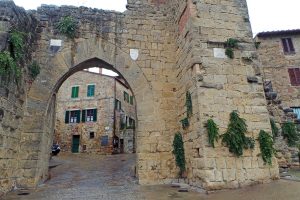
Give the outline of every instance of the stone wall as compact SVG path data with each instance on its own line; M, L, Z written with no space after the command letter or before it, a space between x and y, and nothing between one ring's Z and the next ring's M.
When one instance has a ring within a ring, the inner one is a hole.
M26 50L22 59L18 63L18 67L21 68L23 75L19 80L19 84L17 85L13 76L6 78L4 76L0 77L0 196L15 187L19 187L18 181L22 176L27 178L34 175L31 169L31 165L27 161L23 154L29 153L34 146L27 146L23 138L26 137L22 132L22 122L24 115L25 109L24 105L26 101L26 93L30 86L27 66L31 61L31 52L35 49L34 44L35 39L38 37L36 29L37 23L36 19L32 16L27 14L23 8L15 7L12 1L0 1L0 51L8 51L12 48L8 41L11 30L14 30L26 33L32 33L25 36L24 41ZM20 151L20 146L23 146L27 150L24 152ZM36 159L36 156L32 154L32 159ZM23 166L19 165L24 162Z
M270 132L270 127L262 83L262 79L256 69L256 54L253 42L247 9L246 1L188 1L186 3L177 2L178 15L174 18L177 23L185 22L185 28L180 27L177 39L177 67L179 82L181 86L177 95L180 100L179 115L181 120L186 114L185 101L185 94L188 90L192 93L193 109L193 115L190 120L190 128L183 130L187 159L188 176L187 182L192 185L201 186L207 189L234 188L254 183L258 181L265 181L271 178L278 178L277 161L273 159L273 166L265 166L259 154L259 146L257 142L254 151L246 151L242 158L236 158L233 154L229 153L227 148L222 145L220 140L215 149L208 145L207 132L205 127L206 121L210 118L214 119L219 127L221 134L225 132L228 124L230 111L237 110L246 121L248 126L248 135L257 138L259 131L262 129ZM224 42L231 37L239 40L238 49L234 51L235 59L229 59L223 54L215 54L217 50L222 52L224 48ZM251 83L247 81L255 76L256 81ZM249 63L248 57L252 59ZM190 16L187 21L186 16ZM185 13L189 10L189 14Z
M268 109L271 117L276 123L278 128L280 128L283 122L290 121L294 121L299 124L297 117L291 108L292 107L300 107L299 94L300 96L299 86L292 86L288 70L290 68L299 68L300 64L300 35L296 31L295 33L288 31L277 31L279 32L262 33L258 34L255 39L258 45L258 51L259 59L262 65L262 71L265 83L265 89L268 99ZM281 134L276 139L276 150L278 151L277 156L279 161L279 165L283 167L299 164L298 155L298 148L289 147ZM295 49L295 54L285 55L282 43L281 38L291 38Z
M273 166L264 166L260 156L258 143L253 151L246 151L242 157L236 158L219 142L214 150L208 144L205 124L208 118L214 118L223 134L226 129L231 111L236 110L247 120L248 136L257 137L260 128L270 132L269 118L261 78L256 66L257 62L245 0L216 1L146 0L128 0L127 11L120 13L87 8L43 6L36 11L30 11L39 21L38 27L41 36L37 41L37 47L32 55L41 65L41 72L27 93L25 118L22 123L23 127L24 141L28 146L19 148L23 153L29 147L34 146L30 154L25 155L26 162L20 162L21 167L29 166L31 176L18 181L27 186L33 186L47 178L49 151L52 140L54 127L53 120L55 108L55 95L59 87L70 75L87 67L94 66L109 68L120 72L130 86L135 96L137 115L136 139L137 149L137 171L140 184L149 184L168 183L177 178L178 172L172 152L172 143L175 132L181 131L184 137L187 166L187 182L192 185L209 189L233 188L258 182L267 181L278 176L277 161L273 159ZM72 16L78 24L76 36L73 40L58 33L57 24L63 16ZM185 95L188 90L192 94L193 114L190 118L190 126L183 130L180 121L186 116ZM224 54L224 42L229 38L239 39L239 45L235 52L235 59L228 59ZM62 45L57 52L52 52L49 44L51 39L62 39ZM130 49L138 49L139 55L136 60L130 59Z

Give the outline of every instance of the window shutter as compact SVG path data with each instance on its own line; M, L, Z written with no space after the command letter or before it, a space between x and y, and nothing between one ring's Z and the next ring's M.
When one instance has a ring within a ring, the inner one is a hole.
M126 101L126 92L124 90L124 101Z
M69 122L69 116L70 112L68 111L66 111L65 116L65 123L68 124Z
M95 89L95 85L92 85L91 88L92 92L91 90L91 96L94 96Z
M76 122L79 123L80 123L80 116L81 112L82 111L78 110L76 112L76 118L77 118Z
M76 99L79 95L79 87L76 87L75 97Z
M283 38L282 40L283 48L284 52L287 53L289 52L288 43L287 42L287 38Z
M93 121L96 122L97 120L97 109L94 109L93 112L94 116L93 114Z
M120 100L119 103L119 109L122 110L122 105Z
M130 96L130 104L133 105L133 96Z
M82 110L82 121L83 123L86 122L86 110Z
M295 52L294 46L291 38L288 38L288 42L287 40L288 43L290 52Z
M71 98L74 98L75 96L75 87L72 87L71 96Z
M290 78L291 85L293 86L297 85L297 83L295 73L294 68L290 68L289 70L288 68L288 71Z

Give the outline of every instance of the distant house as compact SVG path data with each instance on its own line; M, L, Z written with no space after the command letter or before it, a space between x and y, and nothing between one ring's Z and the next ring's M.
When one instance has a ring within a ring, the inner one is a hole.
M258 49L258 53L260 61L262 65L262 70L263 76L265 80L265 84L269 84L272 91L276 92L280 101L280 106L285 109L292 108L294 113L297 114L297 118L300 119L300 29L295 30L288 30L268 32L264 32L258 33L255 39Z
M122 78L118 77L107 76L102 74L85 71L80 71L73 75L63 83L57 95L56 116L56 121L54 142L61 146L62 151L77 153L82 152L88 152L101 153L105 154L114 152L121 152L130 153L134 151L134 136L135 120L136 116L134 98L130 89Z

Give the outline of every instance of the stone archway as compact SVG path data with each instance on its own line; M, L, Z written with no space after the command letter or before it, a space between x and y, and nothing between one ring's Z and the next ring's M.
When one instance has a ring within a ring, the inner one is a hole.
M149 140L149 133L154 132L163 132L164 124L158 112L159 104L154 97L151 85L141 68L134 62L131 59L128 52L123 51L114 44L99 38L93 38L77 41L76 44L66 40L65 45L57 54L46 56L46 61L42 67L40 74L32 85L28 93L26 105L26 111L24 121L24 126L22 135L28 139L22 142L27 145L21 147L20 151L26 152L30 155L36 155L32 157L27 157L25 162L20 161L20 166L30 163L33 172L31 177L22 179L20 184L35 186L39 181L47 179L49 152L54 128L55 94L62 82L74 73L85 68L96 66L107 68L119 72L128 83L135 96L138 125L136 130L137 158L137 163L150 162L160 163L161 155L154 150L151 150L151 143L158 143L158 141L153 141ZM137 171L139 177L140 183L150 183L158 180L158 174L149 178L144 169L140 167ZM27 147L32 145L38 145L33 149ZM169 160L173 159L171 153L169 153ZM155 121L160 121L154 127ZM73 44L77 47L75 51ZM43 52L45 56L48 52Z

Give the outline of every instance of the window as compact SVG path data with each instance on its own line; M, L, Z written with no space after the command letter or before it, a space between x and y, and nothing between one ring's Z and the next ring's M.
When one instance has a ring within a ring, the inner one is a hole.
M89 109L85 110L82 110L82 122L96 122L97 120L97 109Z
M95 133L94 132L90 132L89 134L89 138L92 139L96 138L95 137Z
M71 98L78 98L79 92L79 86L73 86L72 89Z
M290 79L291 85L294 86L300 86L300 68L289 68L288 71Z
M293 43L291 38L282 38L281 41L282 39L283 50L285 54L291 54L295 53L295 51Z
M66 124L71 123L80 123L80 110L75 110L71 111L66 111L65 118L65 122Z
M101 139L101 146L108 146L108 136L102 136Z
M117 99L115 99L115 110L121 111L120 110L122 109L121 105L121 101L120 101Z
M297 119L300 119L300 107L292 107L294 113L297 114Z
M135 126L135 120L131 118L129 118L129 126L130 128L134 128Z
M130 96L130 104L133 105L133 96Z
M124 91L124 101L128 102L129 104L129 94L128 93Z
M87 90L87 97L94 97L95 93L94 95L95 91L95 85L88 85Z

